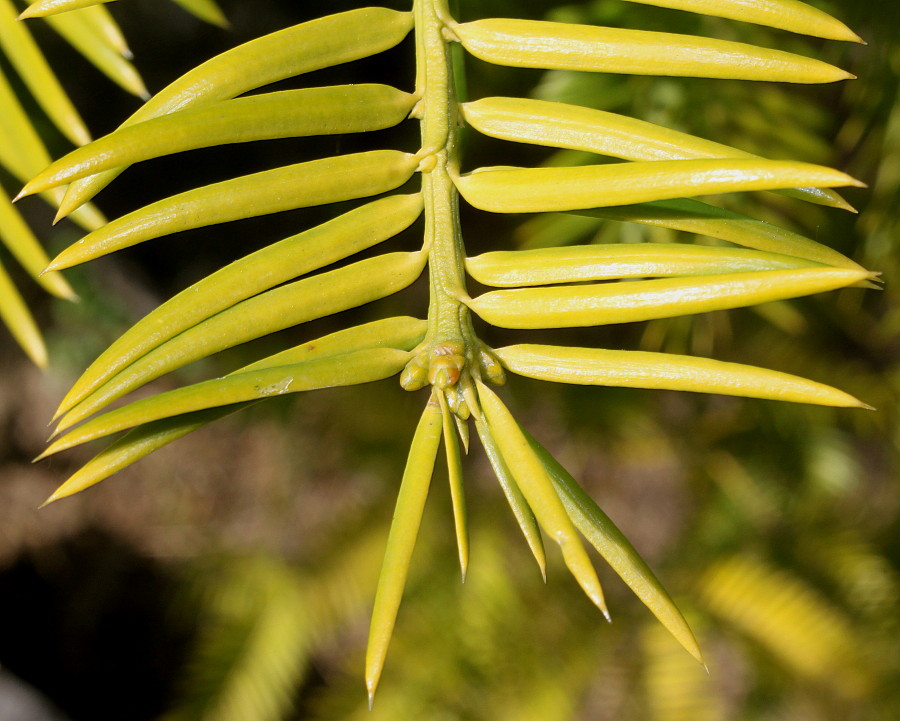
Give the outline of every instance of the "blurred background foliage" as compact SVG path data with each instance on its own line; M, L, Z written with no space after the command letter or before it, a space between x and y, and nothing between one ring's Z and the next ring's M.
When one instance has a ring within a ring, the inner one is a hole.
M36 512L37 505L88 456L80 451L33 467L54 404L83 367L126 327L168 296L235 257L322 220L320 208L231 224L130 250L66 274L81 302L53 300L9 267L48 338L50 371L36 371L5 332L0 335L0 658L1 668L47 696L62 719L203 721L382 719L529 721L886 721L900 718L898 461L900 192L900 11L895 0L818 0L868 41L866 47L811 40L759 27L611 0L566 3L553 0L462 0L462 16L520 16L714 35L816 55L858 75L857 81L824 87L526 71L469 62L469 97L521 93L622 112L761 154L819 162L847 170L871 187L846 194L860 215L811 206L770 193L721 198L723 206L798 230L885 274L883 292L852 290L746 310L562 333L574 344L687 352L772 367L836 385L879 408L872 413L669 392L553 387L517 377L507 390L522 422L573 472L651 564L688 616L705 650L709 675L683 652L620 582L603 567L614 623L604 625L573 582L553 564L544 586L480 454L469 458L473 558L465 586L459 583L446 488L436 483L374 712L366 711L362 674L365 634L391 509L420 400L389 382L276 400L180 441L89 492ZM221 1L231 29L203 24L172 4L132 0L111 5L151 92L218 51L322 12L316 3ZM191 186L321 155L321 140L290 140L204 151L134 167L99 197L98 206L111 217ZM502 218L469 211L463 219L469 251L584 242L675 241L673 231L576 217ZM110 130L138 105L40 26L35 35L94 136ZM384 55L303 78L304 84L386 81L411 88L410 42ZM561 156L469 135L465 153L483 164L560 163ZM29 198L19 208L52 254L78 237L76 226L50 228L47 208ZM334 138L344 153L374 147L416 147L414 124L366 137ZM55 156L69 147L14 80L14 89ZM377 306L378 314L425 311L426 288L418 286ZM243 364L241 350L182 373L182 380L227 372ZM14 195L21 179L3 172L2 188ZM330 331L323 321L295 343ZM334 0L329 13L357 5Z

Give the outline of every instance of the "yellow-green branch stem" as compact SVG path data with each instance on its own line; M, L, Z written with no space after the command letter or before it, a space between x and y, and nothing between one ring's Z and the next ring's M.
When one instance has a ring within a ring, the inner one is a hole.
M458 169L456 142L458 115L449 45L444 37L445 18L450 18L446 0L416 0L414 7L416 26L419 107L417 112L421 120L423 145L420 151L425 224L425 246L429 252L429 271L431 295L429 314L429 330L426 342L428 350L447 344L458 344L468 351L473 350L475 341L469 321L468 310L460 301L466 294L464 277L464 262L465 254L458 217L458 193L450 176Z

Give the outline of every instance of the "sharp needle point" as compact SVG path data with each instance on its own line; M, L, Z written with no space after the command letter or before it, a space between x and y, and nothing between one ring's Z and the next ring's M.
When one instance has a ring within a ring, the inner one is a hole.
M46 507L52 503L56 500L55 494L53 494L44 501L38 508L38 510L40 510Z

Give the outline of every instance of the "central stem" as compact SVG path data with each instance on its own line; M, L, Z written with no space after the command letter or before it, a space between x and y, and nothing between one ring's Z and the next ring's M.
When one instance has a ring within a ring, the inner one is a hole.
M481 377L495 383L503 383L503 372L498 361L475 335L468 307L462 301L468 297L465 285L465 252L458 215L458 193L452 178L458 175L458 107L455 92L451 47L445 33L448 25L455 24L448 11L448 0L414 0L417 70L416 89L419 101L413 114L421 120L423 149L419 152L425 225L425 247L428 252L430 288L430 302L427 334L417 353L404 369L400 379L401 386L412 392L429 384L439 391L457 418L464 420L477 409L473 379Z
M421 99L418 110L422 128L421 163L425 226L425 246L429 252L430 297L428 342L432 348L441 344L458 344L465 348L471 346L472 341L467 309L460 299L466 295L464 269L465 253L458 216L458 193L451 179L451 171L458 170L457 145L458 113L449 43L444 36L445 19L450 18L446 0L415 0L417 69L417 90Z

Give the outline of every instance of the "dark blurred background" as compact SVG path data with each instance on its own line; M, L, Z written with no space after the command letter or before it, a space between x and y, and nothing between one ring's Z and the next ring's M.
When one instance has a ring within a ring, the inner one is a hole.
M397 487L423 397L401 391L394 381L275 400L188 436L93 489L39 511L36 506L97 449L77 450L35 465L55 405L82 369L129 325L174 293L235 258L338 214L338 207L298 211L181 234L133 248L67 273L82 302L50 301L24 280L20 284L46 330L52 367L43 374L0 332L0 721L70 718L74 721L345 719L673 721L889 721L900 717L897 418L900 366L897 239L900 192L900 8L895 0L815 2L852 26L869 44L854 46L613 0L569 4L545 0L462 0L462 17L518 16L712 35L815 55L856 73L858 81L825 87L518 71L469 62L469 97L505 94L557 99L629 114L772 157L790 157L840 167L869 184L846 194L859 216L766 194L720 199L726 207L800 231L883 273L884 291L856 289L748 310L552 334L554 342L692 353L776 368L836 385L878 408L877 412L825 409L742 399L620 389L572 389L512 378L504 394L524 425L560 458L649 561L693 625L709 664L709 675L686 654L598 558L615 622L606 625L555 558L545 587L479 448L474 448L466 466L473 548L468 581L460 585L446 485L438 472L374 712L365 711L362 665L369 613ZM359 3L221 2L232 28L217 29L160 0L111 3L151 93L209 57L262 34ZM269 142L200 151L133 167L96 199L110 218L197 185L332 153L383 147L416 150L418 128L409 123L370 136ZM534 219L463 212L469 252L560 243L689 240L672 232L558 216ZM365 319L427 312L427 288L417 285L376 305L254 342L157 382L157 390L227 372L257 357ZM49 33L34 31L95 136L110 131L138 106ZM278 87L381 81L412 89L410 41L381 56L302 77ZM575 155L507 145L467 134L466 166L597 161ZM47 210L30 200L20 204L52 253L79 237L73 225L50 228ZM55 710L25 711L22 682ZM485 340L500 345L513 336L483 328ZM44 136L61 155L67 145L47 127ZM391 246L417 247L416 228Z

